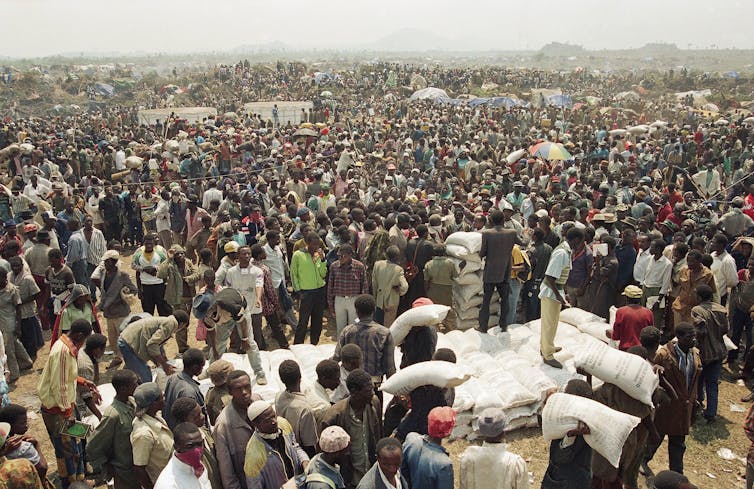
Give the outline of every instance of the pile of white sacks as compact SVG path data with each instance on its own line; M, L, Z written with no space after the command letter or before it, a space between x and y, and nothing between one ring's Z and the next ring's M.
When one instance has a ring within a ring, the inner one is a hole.
M456 329L465 330L478 327L479 310L483 299L483 262L479 255L481 248L481 232L457 232L450 235L446 240L447 253L456 266L458 273L453 289L453 297L456 325ZM498 294L494 293L491 300L489 325L494 326L499 323L500 299Z
M430 383L455 387L455 408L458 414L451 439L477 439L475 417L487 407L500 407L506 412L508 431L538 426L538 416L549 391L562 389L569 380L584 377L576 373L577 365L592 374L595 387L603 381L615 383L635 397L648 400L658 381L646 363L638 357L621 352L611 347L605 334L610 324L583 310L573 308L562 311L555 342L564 349L555 356L565 366L561 370L543 364L539 351L541 320L509 326L505 333L494 327L485 334L472 329L438 334L437 348L450 348L457 355L457 364L439 368L428 364L429 372L418 369L400 372L383 385L385 406L391 400L391 393L404 393L417 386ZM301 367L304 386L316 380L316 365L323 359L332 358L335 344L311 345L292 345L288 351L280 349L260 354L268 382L265 386L254 385L253 391L271 402L284 387L278 376L278 367L285 359L295 360ZM433 305L411 310L398 318L391 329L399 345L410 328L422 323L415 318L440 322L450 310L445 306ZM228 353L222 356L238 369L253 373L246 355ZM114 392L110 384L100 386L104 407L112 402ZM155 369L155 380L164 385L165 376L161 369ZM209 378L199 382L204 393L211 386ZM400 365L401 351L396 347L395 364Z

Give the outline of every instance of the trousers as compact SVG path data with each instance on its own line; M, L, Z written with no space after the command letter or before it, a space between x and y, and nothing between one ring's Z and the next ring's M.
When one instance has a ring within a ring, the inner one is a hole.
M557 330L561 307L561 303L556 300L545 297L541 299L541 328L540 351L545 360L552 360L555 350L554 340Z
M215 329L216 333L215 340L215 347L217 351L218 357L216 358L211 348L209 354L209 364L220 358L227 351L228 343L232 331L236 330L240 338L247 338L250 346L246 353L249 363L256 376L261 377L265 377L258 345L253 336L252 325L253 318L251 312L245 312L245 317L249 330L247 331L241 331L241 325L237 322L232 320L222 325L217 325Z
M311 344L317 345L321 334L323 322L323 316L326 303L326 286L316 289L300 291L300 299L299 318L294 338L294 344L299 344L304 343L307 332L309 332Z
M342 331L346 325L354 323L356 319L355 302L355 296L351 297L336 296L334 300L334 305L335 309L334 311L336 322L337 338L339 338Z
M130 346L121 337L117 341L118 348L123 359L126 368L136 373L140 378L142 383L151 382L153 378L151 370L148 365L147 362L140 358Z
M162 246L168 249L172 246L173 242L172 236L172 232L168 229L169 230L162 230L158 232L158 235Z
M153 315L156 307L159 316L167 316L172 313L172 309L168 303L164 300L165 284L160 284L148 285L142 284L141 301L142 309L143 311Z
M703 403L705 399L705 390L707 400L704 415L707 418L712 418L717 415L718 401L718 394L719 388L718 383L722 369L722 360L716 360L703 365L701 374L699 378L698 395L698 400Z
M685 441L685 435L668 435L668 447L669 469L676 472L683 474L683 458L686 450ZM666 435L663 435L656 444L648 443L647 448L647 456L644 458L647 463L651 460L664 439Z
M15 331L7 329L2 332L8 371L10 372L9 381L13 382L18 379L21 370L25 370L32 367L33 363L22 343L16 336Z
M734 309L730 322L731 329L730 334L730 339L735 345L740 347L741 337L745 338L745 352L749 351L752 345L752 321L748 313L737 309ZM728 351L728 360L730 364L738 360L740 350L740 349Z
M505 320L505 324L508 325L516 323L518 304L523 286L522 282L516 279L512 279L509 283L509 289L507 299L507 316Z
M108 345L113 351L114 356L118 358L122 358L122 353L121 353L118 345L118 341L120 333L119 327L121 323L125 320L125 317L117 317L113 318L106 318L106 324L108 341Z
M479 313L479 331L486 332L489 326L490 306L493 293L496 289L500 297L499 327L504 331L507 327L508 301L509 282L491 283L484 282L483 287L483 301Z
M398 306L394 306L383 309L379 308L376 309L374 318L376 322L385 326L389 328L395 320L397 316Z

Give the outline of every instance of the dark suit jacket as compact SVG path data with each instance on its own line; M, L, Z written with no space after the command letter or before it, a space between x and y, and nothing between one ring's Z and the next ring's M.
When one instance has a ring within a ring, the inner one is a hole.
M373 396L372 403L365 407L365 418L369 431L369 444L368 448L369 460L373 465L376 461L376 453L375 448L377 443L382 437L382 430L381 415L382 411L380 402L376 396ZM342 427L346 432L350 432L351 421L349 405L349 399L347 398L334 404L326 411L320 424L321 428L320 432L330 426L336 425ZM343 462L341 466L341 473L345 481L347 487L352 487L353 471L353 467L350 459Z
M515 230L503 228L499 226L494 228L483 230L482 235L480 257L486 259L483 275L483 283L499 283L509 281L511 273L511 260L512 250L517 238L517 234Z

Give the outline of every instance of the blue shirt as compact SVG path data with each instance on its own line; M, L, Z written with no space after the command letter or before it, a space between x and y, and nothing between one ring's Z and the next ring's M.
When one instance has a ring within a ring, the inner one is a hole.
M443 447L432 442L425 436L409 432L403 445L403 459L400 472L407 480L411 489L454 489L454 478L453 465L447 452Z
M306 475L319 474L330 480L334 485L336 489L344 489L346 485L337 465L333 466L324 461L321 457L321 454L316 454L310 461L306 471ZM312 478L308 478L304 487L307 489L331 489L327 483L317 481Z
M619 264L616 280L617 285L621 289L630 283L633 279L633 270L636 259L637 253L634 247L630 245L618 244L615 249L615 254Z
M585 251L580 256L573 258L569 277L567 283L567 287L572 287L579 288L585 285L585 283L593 266L594 258L589 246L586 246Z
M79 261L87 259L88 253L88 244L81 230L79 230L71 235L68 241L68 248L66 258L66 262L70 264Z

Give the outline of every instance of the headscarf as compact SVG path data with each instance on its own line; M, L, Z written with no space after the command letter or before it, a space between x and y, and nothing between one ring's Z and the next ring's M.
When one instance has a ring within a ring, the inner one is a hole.
M85 285L81 284L75 284L72 289L71 292L66 300L65 306L67 307L74 303L75 300L81 297L90 295L90 290Z

